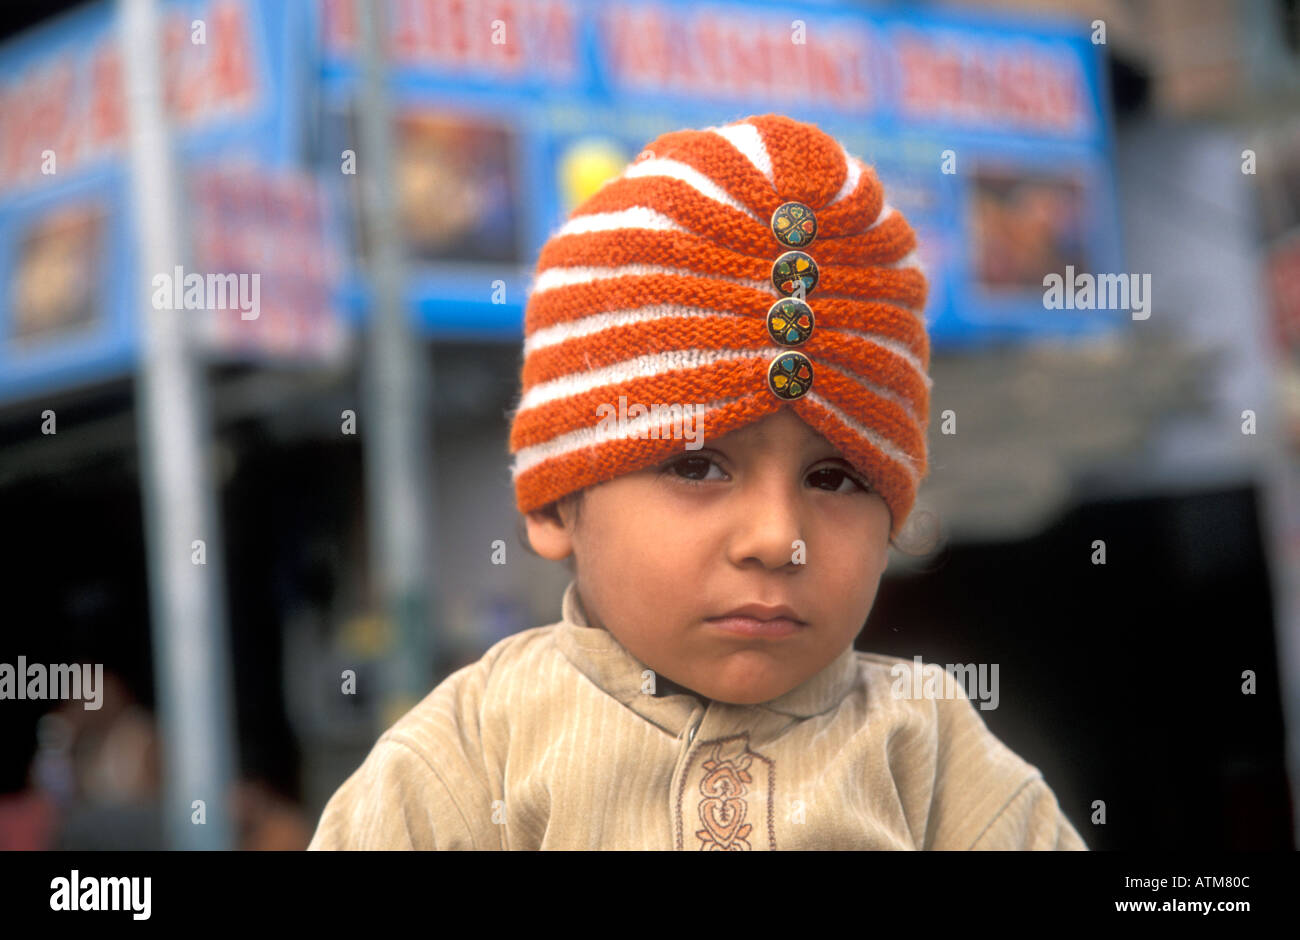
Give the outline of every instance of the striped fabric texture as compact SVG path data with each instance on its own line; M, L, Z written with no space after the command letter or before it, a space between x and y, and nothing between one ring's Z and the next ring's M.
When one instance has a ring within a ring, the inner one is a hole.
M907 518L927 469L925 437L929 419L929 342L922 316L929 286L917 258L915 233L901 214L889 205L875 171L814 125L771 113L715 127L674 131L660 136L620 174L579 205L541 250L526 309L521 391L508 439L517 506L525 514L571 493L659 463L684 450L654 413L617 426L600 420L601 406L617 407L621 398L645 405L692 405L713 440L789 406L862 472L890 507L894 536ZM768 363L790 349L774 344L766 326L767 311L782 295L771 282L772 262L787 250L771 233L772 212L788 201L803 203L815 213L818 236L807 250L821 271L818 285L805 296L817 316L812 336L798 349L813 363L813 389L793 402L780 400L767 386Z
M562 598L560 622L513 634L495 644L481 659L455 672L381 735L363 762L338 786L321 813L309 850L808 851L1089 850L1041 772L995 736L953 675L938 666L846 648L832 664L791 692L760 705L733 705L664 689L645 694L645 666L605 629L588 624L572 580ZM926 681L927 674L938 682L935 696L896 694Z

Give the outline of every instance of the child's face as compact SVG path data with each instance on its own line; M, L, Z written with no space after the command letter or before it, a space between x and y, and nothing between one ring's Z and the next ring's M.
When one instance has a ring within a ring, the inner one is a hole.
M868 618L887 559L891 515L883 498L854 484L857 472L828 441L785 407L763 420L674 457L659 466L624 475L586 491L578 520L562 505L560 522L540 512L527 514L529 541L542 556L556 560L576 555L577 589L591 626L607 629L638 659L660 675L712 699L734 704L757 704L783 695L820 671L850 645ZM754 637L725 632L707 621L747 604L788 605L806 625L786 637ZM803 564L793 563L796 539L804 542Z

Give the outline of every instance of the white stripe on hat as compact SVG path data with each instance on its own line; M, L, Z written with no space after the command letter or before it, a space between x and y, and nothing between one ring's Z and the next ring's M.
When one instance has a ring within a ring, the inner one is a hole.
M677 277L691 277L725 281L754 289L776 299L784 297L767 279L762 281L655 265L642 265L638 264L607 268L589 266L548 268L539 273L530 289L530 294L535 295L547 291L588 284L621 277L665 275ZM922 319L923 310L880 298L865 301L859 296L837 293L819 293L809 302L815 305L817 299L838 299L885 304ZM548 331L558 331L577 321L565 321L542 329ZM868 334L840 327L844 331L871 338ZM545 340L541 345L562 341L562 338ZM526 343L531 341L531 334L527 334Z
M674 231L691 234L688 230L672 219L655 210L642 206L634 206L621 210L575 216L568 221L560 228L555 237L629 228L662 231Z
M536 331L525 339L524 355L573 339L621 327L673 318L701 317L749 318L753 315L709 308L662 303L633 308L603 312L573 320L565 321ZM873 332L845 327L821 326L823 330L850 335L880 347L903 359L917 372L927 388L932 388L932 379L926 373L921 361L906 344L893 337ZM908 407L901 399L898 404ZM879 393L888 396L887 390Z
M771 357L790 351L788 347L767 346L762 348L741 350L693 348L639 356L586 372L574 373L534 385L523 395L517 410L518 414L559 399L581 395L606 385L622 385L637 379L645 378L680 369L694 369L720 362Z
M698 234L658 211L644 206L634 206L623 209L575 216L571 218L556 232L554 237L629 228L659 231L675 231L690 234ZM895 214L896 209L885 203L878 218L864 230L863 234L877 228ZM903 259L890 265L896 267L912 264L919 265L919 259L914 251Z
M828 205L834 205L851 195L856 188L862 172L861 166L857 160L848 154L841 143L840 148L847 166L847 175L845 181L840 190Z
M554 289L627 276L669 275L673 276L703 278L710 280L722 280L759 290L775 298L782 296L769 281L733 277L711 272L703 272L658 265L633 264L615 267L577 266L553 266L539 272L530 290L533 295Z
M653 158L630 164L623 173L624 178L636 178L658 176L668 177L682 181L706 197L742 212L760 223L764 221L761 217L729 194L708 177L692 167L682 162L666 158Z
M879 333L869 333L865 330L857 330L842 326L819 326L819 329L826 329L828 333L845 333L890 351L904 361L916 372L927 389L932 389L936 381L928 375L916 355L906 343ZM853 373L856 380L866 385L866 380ZM881 389L879 394L887 396L894 393ZM912 409L899 398L897 402L909 410Z
M774 186L774 177L770 157L758 127L750 123L742 121L720 127L712 126L705 129L724 138L750 162Z
M593 425L555 436L543 443L523 448L517 452L511 470L512 480L544 461L563 457L582 449L596 446L627 437L634 437L643 430L648 431L654 424L654 414L648 414L629 419L624 425L621 434L616 422L602 430L598 427L602 419L596 418L593 410ZM695 404L696 434L702 433L701 424L707 425L707 416L739 399L724 399L705 404ZM618 403L609 402L617 408Z
M575 216L571 218L555 233L555 237L630 228L658 231L674 231L689 234L698 234L658 211L644 206L634 206L623 209ZM885 203L879 216L863 233L873 231L895 214L896 209ZM894 267L920 264L915 250L903 259L890 265Z
M706 308L664 303L660 303L634 308L608 311L573 320L565 321L536 331L525 339L524 355L568 340L593 334L609 329L668 318L701 317L712 317L747 318L753 315Z
M915 249L905 256L897 261L886 266L897 269L908 268L916 270L924 275L925 273L919 250Z
M517 415L559 399L580 395L605 385L620 385L636 379L659 375L672 370L697 368L719 362L761 358L768 361L782 353L791 351L791 347L768 346L750 350L692 348L638 356L595 369L571 373L534 385L523 395L516 411ZM823 362L823 367L834 370L874 394L892 402L904 410L915 423L923 423L914 406L898 393L853 370ZM915 357L908 352L903 356L920 376L927 388L932 388L932 380L924 373ZM866 340L885 347L881 340L863 335Z
M871 380L861 374L836 364L822 362L819 367L835 371L866 390L897 405L904 410L913 421L919 425L923 423L921 417L910 403L898 393ZM814 361L814 369L818 368L818 363ZM817 377L814 371L814 383Z
M528 292L532 296L548 291L622 277L662 275L722 280L759 291L775 299L785 297L767 280L756 280L657 265L632 264L615 267L578 266L571 267L553 266L538 273ZM859 302L873 302L886 304L908 312L921 318L924 311L882 298L867 298L852 294L824 292L819 289L814 295L809 295L808 302L815 306L817 299L841 299ZM904 262L882 266L896 268Z
M826 408L838 420L853 432L867 440L892 461L903 467L910 477L914 488L919 481L919 473L917 469L920 459L912 457L875 431L859 423L831 402L810 390L806 397L811 401Z
M546 442L520 449L516 454L511 470L512 481L544 461L562 458L577 451L610 442L651 427L653 415L648 414L628 421L624 426L622 435L616 423L599 430L600 421L593 412L593 425L555 436ZM886 438L855 420L831 402L811 390L806 396L809 400L825 408L851 431L869 442L888 459L902 467L915 487L918 482L918 460L907 454ZM716 411L738 399L724 399L703 405L703 416Z

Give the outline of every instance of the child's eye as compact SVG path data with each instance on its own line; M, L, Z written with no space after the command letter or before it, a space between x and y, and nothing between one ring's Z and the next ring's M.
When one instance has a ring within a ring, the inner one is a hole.
M696 456L678 459L664 467L664 472L669 472L677 479L684 483L698 485L710 480L725 479L725 474L717 463L708 457ZM860 479L844 470L833 466L821 468L812 472L808 479L813 481L813 485L834 492L850 493L856 490L871 492L871 488ZM717 470L718 476L709 476L711 470ZM846 481L851 485L847 488L843 487Z
M837 492L853 492L852 488L842 489L843 484L846 480L854 487L865 492L870 492L869 487L856 477L837 467L824 467L814 471L810 474L809 479L814 481L815 486L829 484L830 491Z
M721 474L721 469L711 458L695 456L683 458L675 461L668 465L664 470L673 472L674 476L682 482L690 484L700 484L704 482L710 469L715 467Z

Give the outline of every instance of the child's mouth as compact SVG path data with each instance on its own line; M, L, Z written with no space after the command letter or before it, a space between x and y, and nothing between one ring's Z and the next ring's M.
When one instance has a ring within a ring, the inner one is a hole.
M728 616L717 618L709 618L705 622L725 632L746 636L761 637L779 637L793 635L807 626L802 622L787 618L777 618L769 620L760 620L753 617L741 616Z

